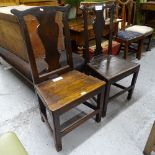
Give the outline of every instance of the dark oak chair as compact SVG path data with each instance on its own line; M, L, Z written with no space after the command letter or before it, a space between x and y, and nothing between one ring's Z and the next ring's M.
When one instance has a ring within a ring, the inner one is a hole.
M84 18L85 39L85 46L84 50L85 56L87 62L87 66L88 74L90 74L102 80L106 81L106 86L104 100L104 104L102 113L102 117L106 115L107 107L108 102L115 97L116 97L126 92L128 92L128 94L127 99L130 100L132 96L139 70L140 65L117 57L112 55L112 31L113 25L114 9L114 5L109 5L103 6L105 5L101 5L99 6L89 7L81 6ZM110 27L109 42L108 55L104 55L102 51L101 43L102 39L102 33L104 29L105 22L103 14L104 10L104 9L108 9L110 13ZM92 22L94 30L95 36L96 49L95 50L95 56L90 59L88 55L89 48L90 46L88 30L88 15L90 11L90 10L94 10L95 16L95 18L93 22ZM119 81L130 75L134 75L131 81L131 85L127 87L121 85L117 83L115 83ZM112 85L116 86L122 89L121 91L116 94L112 96L109 95L111 86Z
M155 153L155 121L154 123L151 130L147 141L143 152L144 155L151 155L152 151L154 151Z
M61 138L65 135L84 122L90 118L96 116L96 121L100 123L101 117L101 111L103 104L103 98L104 88L105 82L98 79L75 70L73 70L73 63L72 56L68 23L67 18L68 14L69 6L61 7L52 7L49 6L45 7L36 7L23 11L13 10L11 11L18 19L22 34L25 40L25 43L27 48L29 61L33 79L35 90L38 97L39 104L41 116L42 120L46 122L50 128L53 133L54 137L55 145L58 152L62 149L62 145ZM31 40L31 33L29 31L31 25L32 27L34 19L38 22L37 31L38 36L40 39L45 52L42 59L47 66L45 70L40 73L38 71L34 50ZM83 104L91 109L91 113L85 113L85 115L78 119L73 122L60 124L60 116L71 109L76 107L81 104ZM64 54L66 55L66 63L62 65L60 63L60 52L62 52L58 47L58 40L59 36L63 37L64 45L66 50ZM96 98L97 96L96 105L92 105L88 100L95 96ZM49 119L49 115L47 115L47 110L50 115L54 123L50 124Z

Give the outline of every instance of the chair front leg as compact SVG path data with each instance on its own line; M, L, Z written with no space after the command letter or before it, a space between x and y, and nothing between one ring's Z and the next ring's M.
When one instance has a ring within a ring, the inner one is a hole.
M152 34L148 36L148 42L146 51L150 51L150 47L152 36Z
M61 134L60 121L60 117L56 112L52 112L53 120L53 132L55 145L56 149L58 152L62 150Z
M106 115L107 108L108 102L110 91L111 84L108 82L106 83L105 92L104 99L102 113L102 117L105 117Z
M136 54L136 58L139 60L141 59L141 56L143 48L143 39L142 39L138 41L138 49Z
M98 94L97 99L97 111L99 108L99 112L96 116L96 122L100 122L101 121L102 113L103 106L104 98L104 94L105 88L104 86L100 94Z
M137 70L133 75L133 77L131 83L132 88L128 91L127 101L128 99L129 101L132 97L132 96L135 86L138 75L139 71L139 67Z

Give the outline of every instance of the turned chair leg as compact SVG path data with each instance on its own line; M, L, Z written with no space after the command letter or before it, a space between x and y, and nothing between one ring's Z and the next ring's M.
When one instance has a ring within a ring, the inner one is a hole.
M105 117L106 115L107 108L108 102L110 91L111 83L110 85L107 81L105 89L104 101L103 104L102 117Z
M150 51L150 47L152 36L152 34L148 36L148 42L146 51Z
M62 146L61 135L60 120L60 116L55 112L52 112L53 120L53 132L55 145L56 149L58 152L62 150Z
M155 151L155 121L154 123L149 136L146 144L143 152L144 155L151 155L151 152L154 151Z
M138 75L139 71L139 67L138 69L133 75L133 77L131 83L131 87L132 87L128 92L127 100L129 100L133 97L132 96L135 86Z
M141 56L143 48L143 40L144 39L138 41L138 50L136 56L136 57L139 61L141 58Z

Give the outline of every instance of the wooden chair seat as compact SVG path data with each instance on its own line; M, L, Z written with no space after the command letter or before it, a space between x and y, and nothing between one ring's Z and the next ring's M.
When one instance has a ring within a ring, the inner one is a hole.
M98 76L99 78L107 80L113 80L118 79L121 75L121 79L122 78L126 76L138 68L139 68L139 64L135 63L125 60L122 59L115 56L109 55L101 55L93 57L88 64L89 68L93 71L98 73ZM105 77L103 78L100 77Z
M44 106L48 107L48 109L52 111L56 111L66 107L66 108L74 103L75 103L80 100L84 103L85 99L81 100L81 96L85 96L83 95L87 94L87 96L95 90L101 87L105 83L91 76L88 76L75 70L74 70L60 76L61 79L57 81L58 78L55 79L56 80L54 83L54 78L52 81L52 79L41 83L37 85L36 84L36 89L39 95L42 96L42 100L47 104ZM81 77L79 78L77 80L77 77ZM86 98L90 98L88 97L86 97Z

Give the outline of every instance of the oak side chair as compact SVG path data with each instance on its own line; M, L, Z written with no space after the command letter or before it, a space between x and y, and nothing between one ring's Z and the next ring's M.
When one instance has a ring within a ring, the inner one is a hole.
M100 123L101 117L101 111L103 104L103 100L104 88L105 82L98 79L75 70L73 70L72 54L71 50L70 37L67 16L68 18L68 11L70 7L68 5L64 7L52 6L40 7L36 7L22 11L17 10L13 9L11 12L17 17L25 42L27 49L28 56L33 79L35 90L38 97L39 104L41 116L42 120L46 122L50 128L52 132L53 132L56 150L58 151L62 150L62 145L61 138L68 133L90 118L96 116L96 121ZM45 50L44 60L47 64L46 70L40 74L38 72L35 55L31 40L31 33L29 33L29 30L32 25L34 20L37 20L38 24L37 29L37 33ZM60 124L60 116L71 109L76 107L81 104L84 104L93 111L84 115L83 117L71 123L66 127L64 122ZM63 39L66 50L66 54L67 60L66 64L62 66L59 61L60 57L60 52L58 48L58 41L59 35L63 35L64 39ZM97 96L96 105L92 105L88 100L95 96L96 98ZM49 116L47 114L47 110L54 123L50 124L49 120Z
M104 103L102 113L103 118L106 115L107 107L108 102L112 99L126 92L128 92L128 94L127 99L130 100L132 96L139 70L140 66L139 64L128 61L124 59L122 59L112 55L112 33L114 14L114 5L109 5L103 6L105 5L99 5L101 6L97 6L91 7L81 6L82 12L83 12L85 36L85 42L84 51L87 62L87 68L88 74L90 74L104 81L106 81L106 86L105 90ZM104 29L105 20L103 15L104 9L109 9L110 21L109 25L110 27L109 42L108 55L103 54L101 44L103 37L102 38L102 33ZM95 55L91 59L88 55L89 48L90 46L88 30L88 15L90 11L90 10L94 10L95 14L95 18L93 22L92 22L95 35L95 45L96 43ZM133 75L130 86L126 87L120 84L116 83L117 82L121 80L130 75ZM110 96L110 91L111 85L113 85L121 89L121 91L112 96Z

